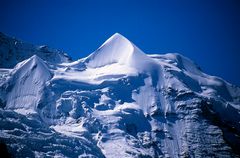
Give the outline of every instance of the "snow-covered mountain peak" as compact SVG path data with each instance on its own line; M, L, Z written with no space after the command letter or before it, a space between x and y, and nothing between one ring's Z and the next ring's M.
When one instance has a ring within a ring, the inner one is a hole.
M87 58L87 66L90 67L94 68L112 64L117 63L121 65L127 65L132 67L136 67L137 65L142 64L147 61L152 60L145 54L136 46L130 41L119 33L116 33L107 40L95 51Z
M126 47L129 48L125 50L128 50L128 53L133 52L130 50L134 47L131 41L130 41L125 37L122 35L118 33L116 33L114 34L103 43L98 49L101 49L103 47L108 47L106 46L114 47L116 49L123 49L121 48Z
M109 39L104 42L104 44L107 42L112 41L116 39L120 39L125 42L128 43L126 42L130 42L128 39L119 33L116 33L112 35Z
M116 33L94 52L87 57L73 62L67 62L67 57L59 51L55 51L46 46L38 47L22 43L18 40L0 35L0 68L0 85L0 143L5 143L13 157L86 157L113 158L124 157L128 158L137 157L234 157L239 157L240 135L240 105L240 88L232 85L219 78L205 74L189 59L179 54L157 54L147 55L121 34Z
M44 70L46 70L47 69L49 71L47 67L43 60L39 57L36 55L34 55L28 59L25 60L16 65L17 66L13 69L12 73L15 73L23 69L24 69L25 72L31 70L35 69L37 67L39 68L37 69L43 71L43 73L48 72Z

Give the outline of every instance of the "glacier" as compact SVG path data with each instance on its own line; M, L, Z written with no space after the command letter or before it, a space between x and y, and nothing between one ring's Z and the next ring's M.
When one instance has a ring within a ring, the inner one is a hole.
M177 157L239 157L240 135L240 88L227 82L220 78L206 74L191 60L177 53L159 54L146 54L125 37L118 33L114 34L95 51L85 58L74 61L64 52L44 46L35 46L7 36L1 33L0 35L0 143L5 144L9 153L14 157L104 157L108 158L125 157Z

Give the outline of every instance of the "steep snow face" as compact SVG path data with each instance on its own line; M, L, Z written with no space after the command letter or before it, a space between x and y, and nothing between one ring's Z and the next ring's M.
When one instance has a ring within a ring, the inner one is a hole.
M0 140L6 143L12 153L18 157L104 157L110 158L121 157L236 157L240 155L238 148L240 144L240 88L232 85L219 78L203 73L200 68L189 59L178 54L150 55L145 54L131 42L120 34L115 34L109 39L97 50L87 57L71 63L64 63L53 65L49 62L45 62L36 55L16 65L14 69L0 69ZM30 142L35 142L42 147L35 146Z
M37 113L37 106L43 94L43 90L47 81L51 78L51 74L48 68L42 59L41 59L37 56L35 55L30 58L18 64L12 71L10 75L11 77L6 83L5 85L8 92L7 94L6 107L4 108L14 110L18 112L23 114L30 113Z
M12 68L18 63L26 59L27 59L36 54L37 55L45 61L49 62L53 64L56 64L64 62L70 62L71 58L65 53L61 51L50 48L47 46L35 46L31 44L23 42L14 38L9 37L0 32L0 68Z

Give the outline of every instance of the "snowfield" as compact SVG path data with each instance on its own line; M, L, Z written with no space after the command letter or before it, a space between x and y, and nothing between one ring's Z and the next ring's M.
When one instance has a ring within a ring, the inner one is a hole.
M68 55L60 51L51 49L46 46L34 46L0 34L0 138L0 142L6 144L10 154L15 157L94 157L99 158L104 157L108 158L137 157L168 157L172 158L183 157L239 157L240 135L240 88L229 83L220 78L203 73L198 66L189 59L179 54L172 53L161 55L157 54L151 55L146 54L131 42L120 34L116 33L94 52L87 57L73 62Z

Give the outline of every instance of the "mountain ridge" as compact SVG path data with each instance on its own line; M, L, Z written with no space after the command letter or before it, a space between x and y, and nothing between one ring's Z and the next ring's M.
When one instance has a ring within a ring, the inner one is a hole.
M0 32L0 59L0 68L13 68L17 63L29 58L35 54L42 58L42 59L51 63L56 63L54 64L65 62L69 62L73 60L65 53L65 52L54 49L51 48L45 45L40 46L36 46L29 43L23 42L22 41L15 38L10 37Z

